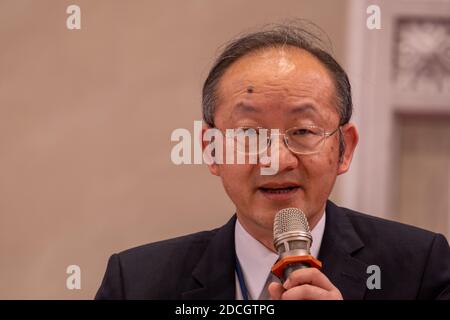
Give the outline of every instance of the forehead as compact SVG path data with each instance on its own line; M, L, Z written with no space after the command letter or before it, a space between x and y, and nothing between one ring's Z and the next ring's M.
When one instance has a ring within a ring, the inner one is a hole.
M283 47L264 49L245 55L232 64L226 71L219 82L218 91L219 102L217 112L226 113L232 112L236 107L242 109L242 104L250 104L256 108L264 109L271 108L271 111L290 111L284 109L296 108L300 105L307 104L315 106L323 114L331 112L336 113L336 98L334 82L325 66L315 57L307 51L294 47L287 46Z

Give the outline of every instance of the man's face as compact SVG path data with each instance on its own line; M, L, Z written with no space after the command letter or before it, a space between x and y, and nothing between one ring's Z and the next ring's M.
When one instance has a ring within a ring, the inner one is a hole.
M336 108L337 100L334 83L325 67L313 56L305 51L291 47L265 49L249 54L236 61L225 73L221 79L218 89L218 102L215 115L215 126L223 130L243 127L277 129L283 134L286 130L303 124L318 126L330 133L339 126L339 116ZM261 175L260 164L214 164L209 166L211 172L221 178L226 191L236 207L239 220L246 230L256 236L271 233L275 214L281 209L289 207L300 208L307 216L311 225L315 225L320 217L338 174L347 170L351 157L347 152L342 162L339 161L339 132L326 139L320 152L310 155L299 155L291 152L286 146L283 141L279 139L279 169L275 175Z

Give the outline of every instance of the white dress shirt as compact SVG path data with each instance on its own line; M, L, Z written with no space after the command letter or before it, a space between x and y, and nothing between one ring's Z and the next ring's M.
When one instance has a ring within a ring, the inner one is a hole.
M242 226L236 219L235 230L235 248L237 257L239 260L248 294L249 300L269 299L267 288L269 283L277 278L271 274L271 269L278 258L278 254L270 250L257 240L250 235ZM324 232L326 216L325 212L317 224L311 232L313 240L311 247L311 253L314 257L318 256ZM236 271L235 276L236 290L235 295L237 300L243 299Z

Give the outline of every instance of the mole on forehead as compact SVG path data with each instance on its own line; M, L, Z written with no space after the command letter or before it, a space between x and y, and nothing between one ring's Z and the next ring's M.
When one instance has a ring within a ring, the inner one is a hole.
M247 89L247 93L253 93L254 88L252 87L254 86L248 86Z

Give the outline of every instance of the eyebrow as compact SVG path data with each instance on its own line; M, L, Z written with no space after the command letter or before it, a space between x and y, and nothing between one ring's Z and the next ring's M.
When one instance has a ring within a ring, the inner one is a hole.
M313 112L311 113L318 113L316 107L313 103L307 102L299 104L290 110L289 109L289 114L300 114ZM238 102L240 103L237 103L233 111L233 113L237 112L238 113L262 113L262 110L252 105L247 104L243 102Z
M291 109L289 113L294 114L299 114L311 112L314 113L318 113L317 106L316 108L315 104L308 102L306 102L294 107L295 108Z
M261 113L262 111L254 106L247 104L243 102L238 102L240 103L237 103L233 111L234 114L234 112L243 113Z

